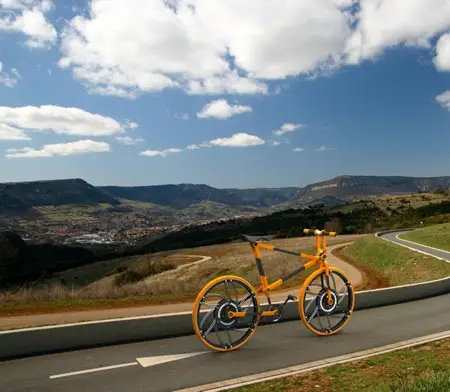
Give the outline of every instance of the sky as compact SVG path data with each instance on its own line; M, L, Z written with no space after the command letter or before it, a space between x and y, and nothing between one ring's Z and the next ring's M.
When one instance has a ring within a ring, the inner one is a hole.
M201 0L0 0L0 183L81 177L93 185L147 185L192 183L227 188L302 186L341 175L384 175L433 176L450 175L450 2L446 0Z

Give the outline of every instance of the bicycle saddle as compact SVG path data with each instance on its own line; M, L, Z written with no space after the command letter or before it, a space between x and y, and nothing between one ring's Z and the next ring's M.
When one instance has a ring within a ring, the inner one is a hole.
M252 236L244 234L241 234L241 238L251 243L255 243L259 241L269 241L274 238L271 236Z

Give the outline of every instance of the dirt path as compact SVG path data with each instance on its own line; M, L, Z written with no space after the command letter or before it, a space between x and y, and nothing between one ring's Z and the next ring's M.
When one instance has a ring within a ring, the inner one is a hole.
M0 318L0 330L3 330L50 325L110 319L132 317L137 317L160 314L166 314L182 312L191 312L192 308L192 301L187 303L183 303L160 305L141 306L113 309L78 311L74 311L57 313L34 315L4 317ZM343 270L349 277L355 287L357 287L363 284L363 276L358 269L335 256L331 252L336 248L348 245L355 241L331 246L327 248L329 264ZM289 293L298 297L299 287L286 290L275 291L271 296L272 301L284 301ZM207 256L189 255L192 257L202 257L202 259L191 263L181 265L176 268L183 268L209 260L211 257ZM266 303L265 295L260 295L261 305Z

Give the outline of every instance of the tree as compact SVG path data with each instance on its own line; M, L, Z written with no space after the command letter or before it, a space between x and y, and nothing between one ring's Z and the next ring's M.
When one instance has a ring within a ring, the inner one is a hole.
M341 226L340 219L338 218L333 218L333 219L326 222L325 225L324 229L329 232L338 232L338 234L341 230Z

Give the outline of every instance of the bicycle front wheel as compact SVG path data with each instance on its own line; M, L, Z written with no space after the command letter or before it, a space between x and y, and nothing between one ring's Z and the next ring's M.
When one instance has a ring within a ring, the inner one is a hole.
M344 272L334 267L329 267L329 276L326 275L325 270L320 269L313 272L304 282L300 290L298 305L300 316L305 326L314 333L320 336L326 336L336 334L343 329L350 319L354 308L355 298L354 290L350 281L347 277Z
M260 319L259 308L260 308L259 301L256 291L250 283L241 277L229 275L220 277L209 282L199 293L194 303L192 315L192 320L195 333L204 345L213 350L222 352L235 350L241 347L248 342L254 333ZM229 318L229 311L234 312L246 312L245 317Z

